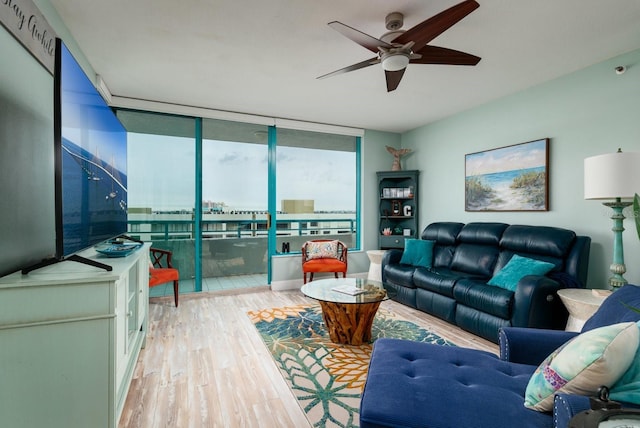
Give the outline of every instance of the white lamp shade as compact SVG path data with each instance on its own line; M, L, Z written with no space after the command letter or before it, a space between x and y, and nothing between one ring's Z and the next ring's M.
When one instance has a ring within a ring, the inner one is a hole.
M640 152L618 152L590 157L584 160L584 199L613 199L617 198L626 199L634 198L635 193L640 193Z

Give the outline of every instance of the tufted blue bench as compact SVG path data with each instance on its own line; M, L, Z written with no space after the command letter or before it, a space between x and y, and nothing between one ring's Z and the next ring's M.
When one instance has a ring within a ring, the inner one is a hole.
M552 428L566 428L572 415L589 408L589 397L567 394L556 394L553 414L534 411L524 407L524 395L530 378L540 362L559 346L578 334L573 332L526 328L506 327L500 330L500 356L486 352L467 348L442 346L397 339L379 339L375 342L360 408L360 428L367 428L452 428L465 427L488 428ZM626 285L609 297L583 327L583 331L616 323L640 320L640 314L628 307L640 307L640 286Z
M362 397L360 428L387 427L458 427L517 428L551 426L551 415L529 410L523 406L523 394L529 379L536 367L527 365L517 365L501 360L494 354L465 348L441 346L397 339L379 339L375 343L365 390ZM500 403L500 406L487 405L487 403ZM514 425L515 420L523 423Z

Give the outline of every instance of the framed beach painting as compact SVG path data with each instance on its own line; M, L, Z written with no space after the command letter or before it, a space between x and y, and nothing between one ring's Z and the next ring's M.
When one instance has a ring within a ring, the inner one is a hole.
M533 141L465 155L465 211L548 211L548 188L549 138Z

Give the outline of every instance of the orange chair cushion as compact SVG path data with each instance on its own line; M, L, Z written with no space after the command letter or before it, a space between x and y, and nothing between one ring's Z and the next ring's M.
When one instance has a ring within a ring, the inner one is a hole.
M346 272L346 264L343 262L336 259L325 258L321 258L308 261L302 264L303 272Z
M149 271L150 276L149 279L149 287L151 287L169 282L175 281L179 279L179 273L177 269L171 268L150 268Z

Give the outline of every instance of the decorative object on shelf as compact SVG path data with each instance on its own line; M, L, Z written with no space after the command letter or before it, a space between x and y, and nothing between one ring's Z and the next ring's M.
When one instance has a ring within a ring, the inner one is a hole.
M624 261L622 232L624 231L623 222L625 218L622 210L631 205L640 179L640 152L623 152L619 148L616 153L607 154L590 157L584 160L584 199L615 200L611 202L603 202L604 205L612 209L613 231L614 235L613 248L613 261L610 267L612 275L609 279L609 286L615 290L628 282L622 275L627 271Z
M400 188L383 188L381 194L381 198L402 198L409 199L413 198L413 185L408 187Z
M383 229L382 234L385 236L390 236L392 234L391 229L392 228L387 227Z
M411 235L411 229L403 229L403 236L408 237L412 236Z
M404 205L403 208L403 215L407 217L411 217L412 213L412 207L409 205Z
M465 155L465 211L548 211L548 183L549 139L545 138L529 142Z
M402 209L402 205L401 201L397 200L393 200L391 203L391 212L393 216L397 216L401 215Z
M389 146L385 146L388 152L392 154L394 157L394 161L392 165L391 171L398 171L402 170L400 161L401 157L411 152L411 149L397 149Z

